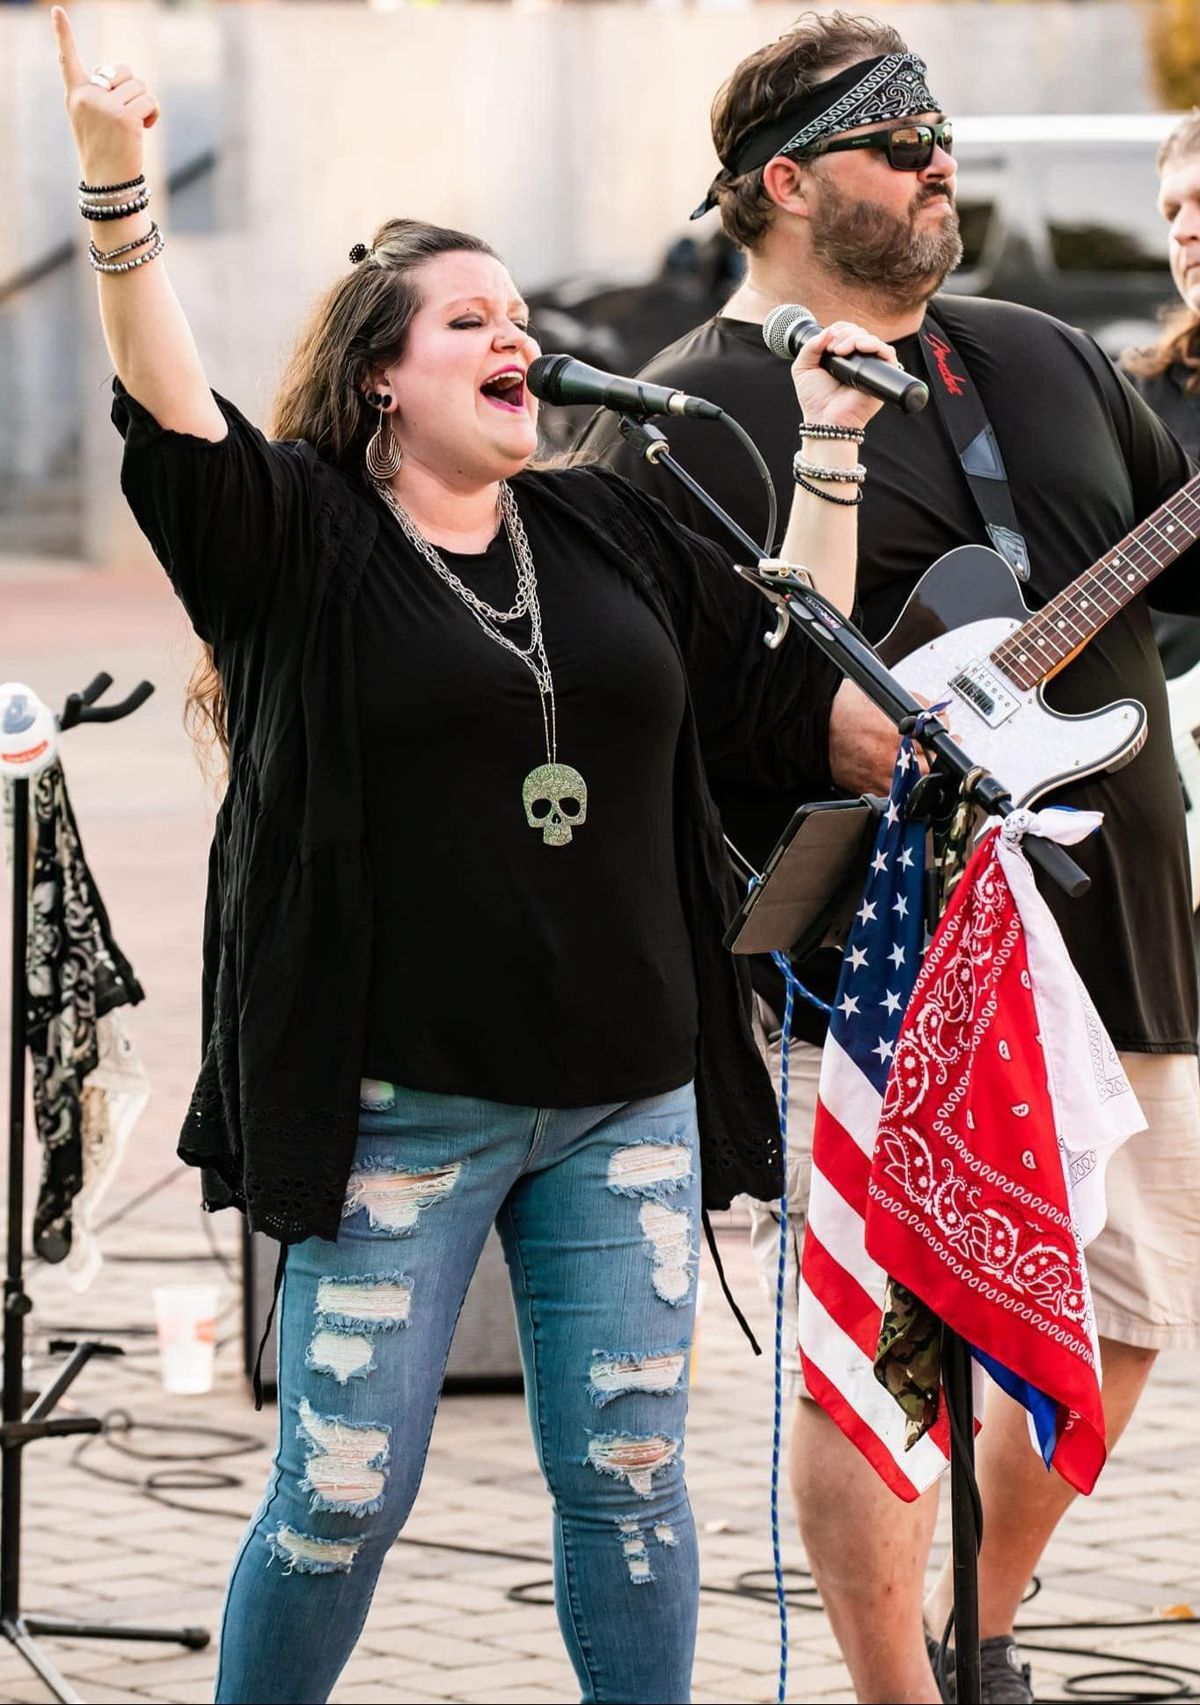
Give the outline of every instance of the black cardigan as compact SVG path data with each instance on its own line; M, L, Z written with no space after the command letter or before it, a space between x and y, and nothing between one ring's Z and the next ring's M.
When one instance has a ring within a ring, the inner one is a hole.
M336 1238L355 1142L372 939L371 875L365 853L353 629L356 593L380 523L382 508L305 443L270 443L219 397L231 433L220 444L165 431L118 384L112 418L126 440L121 486L200 636L212 644L228 702L230 773L210 852L204 943L202 1066L180 1139L180 1157L202 1169L205 1207L242 1206L252 1226L288 1244L312 1235ZM705 772L760 776L778 785L827 770L828 716L837 676L831 665L794 638L776 654L761 645L767 609L715 546L680 527L662 508L606 469L572 469L519 475L520 499L554 509L559 525L584 530L641 593L673 642L689 680L689 701L677 755L675 799L681 895L692 938L700 1011L697 1081L704 1205L725 1208L736 1193L775 1198L782 1188L777 1114L767 1076L750 1033L745 968L724 950L720 936L737 898Z

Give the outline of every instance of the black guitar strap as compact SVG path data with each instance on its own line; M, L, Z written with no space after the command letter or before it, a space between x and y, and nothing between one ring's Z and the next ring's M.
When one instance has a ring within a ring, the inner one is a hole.
M1028 580L1030 572L1028 548L1019 526L998 442L977 390L962 359L932 309L927 309L918 340L926 366L929 386L941 418L959 458L967 482L991 542L1021 580Z

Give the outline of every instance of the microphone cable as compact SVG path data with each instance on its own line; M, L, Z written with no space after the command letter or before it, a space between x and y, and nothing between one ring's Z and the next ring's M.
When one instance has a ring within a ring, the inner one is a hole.
M245 1527L251 1516L248 1510L201 1504L170 1495L176 1491L204 1492L240 1488L243 1477L204 1465L271 1447L253 1436L199 1422L170 1424L139 1421L122 1408L103 1415L104 1431L80 1440L68 1461L82 1473L112 1484L124 1485L136 1494L179 1512L231 1521ZM1063 1681L1061 1697L1038 1690L1039 1705L1114 1705L1118 1702L1200 1701L1200 1667L1147 1654L1108 1652L1061 1643L1026 1641L1026 1634L1118 1633L1122 1630L1200 1628L1200 1615L1184 1616L1018 1624L1014 1636L1022 1650L1089 1660L1109 1667L1074 1674ZM701 1581L701 1596L745 1600L776 1607L780 1583L775 1567L741 1571L730 1585ZM532 1552L420 1538L401 1533L396 1546L550 1568L550 1559ZM807 1570L788 1568L783 1571L786 1602L792 1611L824 1614L813 1578ZM552 1579L543 1576L511 1586L503 1593L507 1602L532 1607L552 1605ZM193 1452L139 1448L133 1441L134 1434L184 1436L213 1442ZM86 1458L101 1444L138 1463L143 1471L126 1474L104 1469ZM1029 1604L1043 1588L1036 1574L1022 1603Z
M750 457L765 487L767 499L768 516L763 555L769 557L773 555L778 523L778 497L771 473L753 438L731 414L721 408L718 420L737 437Z

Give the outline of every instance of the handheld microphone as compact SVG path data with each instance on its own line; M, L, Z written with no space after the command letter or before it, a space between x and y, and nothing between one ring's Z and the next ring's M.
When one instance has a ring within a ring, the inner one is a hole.
M878 358L861 354L843 356L826 351L820 358L820 365L841 383L858 389L910 413L920 412L928 403L929 393L924 382ZM785 304L777 307L769 314L763 327L764 342L775 356L791 361L805 343L822 329L806 307L796 304Z
M585 404L643 415L664 414L712 419L720 419L723 411L713 404L675 389L615 375L595 368L565 354L545 354L534 360L526 375L526 383L533 394L541 400L558 405Z

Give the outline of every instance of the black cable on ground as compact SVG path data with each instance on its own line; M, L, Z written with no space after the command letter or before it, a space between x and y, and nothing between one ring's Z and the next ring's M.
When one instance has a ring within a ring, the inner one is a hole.
M246 1511L197 1504L170 1496L171 1492L231 1490L245 1483L239 1475L199 1466L267 1448L256 1436L202 1423L139 1422L125 1409L114 1409L103 1417L104 1432L81 1439L70 1460L80 1471L107 1483L123 1485L160 1504L183 1513L227 1519L245 1525ZM1065 1680L1061 1699L1039 1692L1038 1705L1078 1705L1082 1702L1143 1702L1200 1700L1200 1668L1140 1654L1119 1654L1064 1644L1028 1641L1026 1635L1039 1633L1114 1632L1136 1629L1168 1629L1200 1626L1200 1617L1194 1617L1080 1621L1019 1625L1015 1635L1022 1650L1094 1661L1110 1667L1082 1672ZM702 1595L746 1599L772 1610L776 1602L774 1570L766 1568L741 1572L730 1586L701 1583ZM401 1534L396 1545L550 1568L550 1558L530 1553L444 1541L425 1540ZM822 1610L814 1581L808 1571L789 1569L788 1607L811 1612ZM134 1432L212 1440L213 1446L196 1450L143 1450L130 1441ZM100 1441L126 1459L143 1464L164 1464L139 1475L107 1471L86 1459ZM506 1600L526 1606L551 1606L553 1580L539 1577L508 1589ZM1025 1602L1036 1598L1042 1584L1035 1576Z

